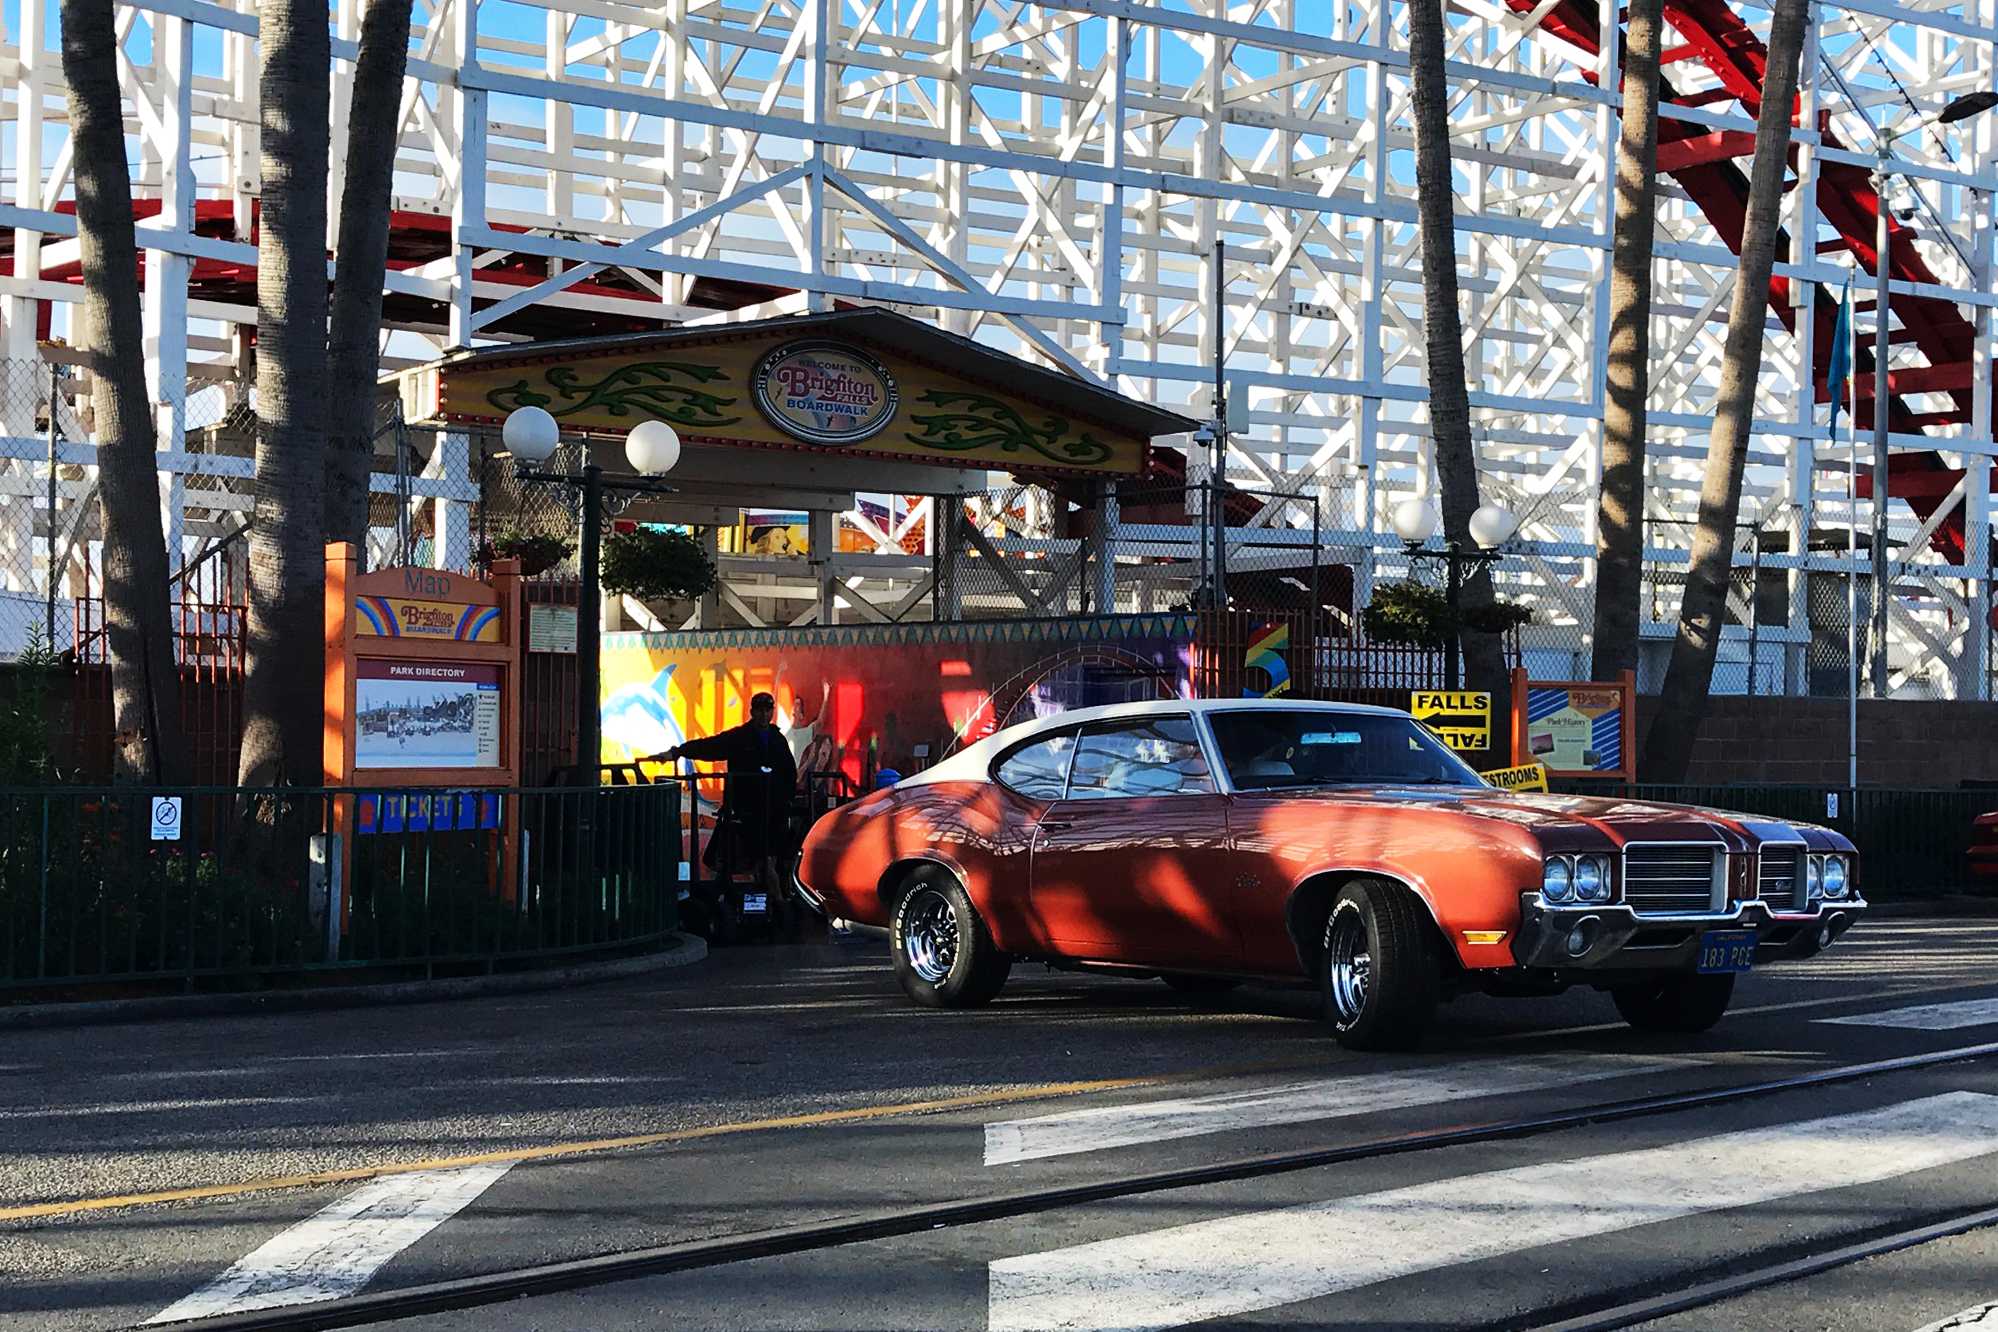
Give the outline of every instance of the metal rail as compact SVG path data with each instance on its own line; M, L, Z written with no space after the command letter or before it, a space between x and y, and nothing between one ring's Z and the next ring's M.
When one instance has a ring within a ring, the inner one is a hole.
M1572 1110L1394 1136L1351 1145L1263 1155L1085 1183L882 1211L855 1217L653 1247L360 1295L299 1307L250 1311L176 1324L190 1332L303 1332L361 1326L631 1280L971 1225L1163 1191L1211 1185L1460 1146L1531 1137L1558 1131L1743 1101L1998 1055L1998 1041L1737 1085L1600 1103Z
M1531 1324L1529 1332L1611 1332L1710 1305L1763 1288L1809 1277L1832 1269L1959 1235L1998 1224L1998 1207L1990 1207L1891 1232L1824 1253L1783 1262L1555 1322Z

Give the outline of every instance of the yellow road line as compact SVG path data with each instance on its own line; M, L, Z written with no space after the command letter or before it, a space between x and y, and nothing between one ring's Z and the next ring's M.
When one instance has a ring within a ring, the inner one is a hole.
M734 1122L697 1128L250 1180L97 1198L0 1208L0 1222L50 1218L162 1203L192 1201L366 1180L382 1176L491 1163L545 1160L598 1152L662 1145L753 1132L823 1125L991 1106L1052 1097L1121 1090L1223 1075L1221 1069L1202 1072L1047 1084L986 1093Z
M1321 1068L1321 1061L1285 1060L1223 1066L1157 1075L1042 1084L1001 1091L734 1122L696 1128L526 1148L86 1199L0 1208L0 1222L43 1219L156 1204L202 1200L368 1180L382 1176L491 1163L556 1159L584 1154L663 1145L756 1132L854 1122L1009 1104L1033 1100L1192 1082L1249 1074ZM1732 1009L1736 1016L1923 993L1935 987L1912 985L1872 992ZM1487 1039L1499 1043L1618 1029L1621 1021L1557 1029L1510 1032ZM1946 986L1942 989L1981 988L1976 986Z

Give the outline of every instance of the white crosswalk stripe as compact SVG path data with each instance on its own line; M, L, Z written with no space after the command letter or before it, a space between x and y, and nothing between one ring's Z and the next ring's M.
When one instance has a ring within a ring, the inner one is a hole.
M151 1325L223 1314L308 1303L351 1295L362 1289L390 1260L473 1202L512 1167L509 1161L444 1170L412 1172L381 1177L356 1190L270 1240L206 1285L148 1320Z
M1998 1025L1998 997L1918 1005L1853 1015L1818 1019L1820 1023L1941 1031L1988 1025Z
M1998 1152L1998 1096L1957 1091L1868 1112L1716 1136L1654 1148L1468 1176L1316 1204L1232 1216L994 1261L988 1273L989 1332L1053 1332L1057 1329L1138 1332L1279 1307L1413 1274L1713 1211L1755 1205L1798 1194L1860 1185Z
M1998 1332L1998 1301L1992 1301L1963 1311L1920 1329L1919 1332Z
M985 1165L990 1166L1210 1134L1338 1118L1479 1097L1512 1095L1591 1081L1650 1073L1697 1064L1699 1060L1633 1056L1564 1054L1504 1060L1469 1060L1405 1072L1352 1074L1192 1096L1161 1099L988 1123L985 1127Z

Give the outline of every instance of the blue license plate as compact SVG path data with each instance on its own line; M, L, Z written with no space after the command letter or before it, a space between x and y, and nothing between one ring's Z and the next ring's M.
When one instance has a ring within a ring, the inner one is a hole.
M1704 931L1700 939L1696 969L1700 973L1738 973L1752 970L1756 945L1756 932L1751 929Z
M767 894L744 894L743 899L743 910L745 914L765 914L767 910Z

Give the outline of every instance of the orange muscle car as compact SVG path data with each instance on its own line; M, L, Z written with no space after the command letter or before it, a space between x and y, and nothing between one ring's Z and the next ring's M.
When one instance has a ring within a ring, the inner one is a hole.
M1354 705L1243 700L1130 704L1062 713L1008 728L897 784L825 815L804 839L797 891L825 914L888 929L894 969L909 996L932 1007L974 1006L995 997L1016 959L1162 978L1180 990L1220 990L1245 979L1314 981L1337 1038L1353 1048L1405 1048L1418 1040L1439 999L1455 993L1552 994L1580 983L1609 991L1627 1021L1649 1030L1704 1031L1724 1015L1738 973L1763 962L1818 953L1862 912L1852 845L1834 831L1699 808L1494 789L1407 713Z

